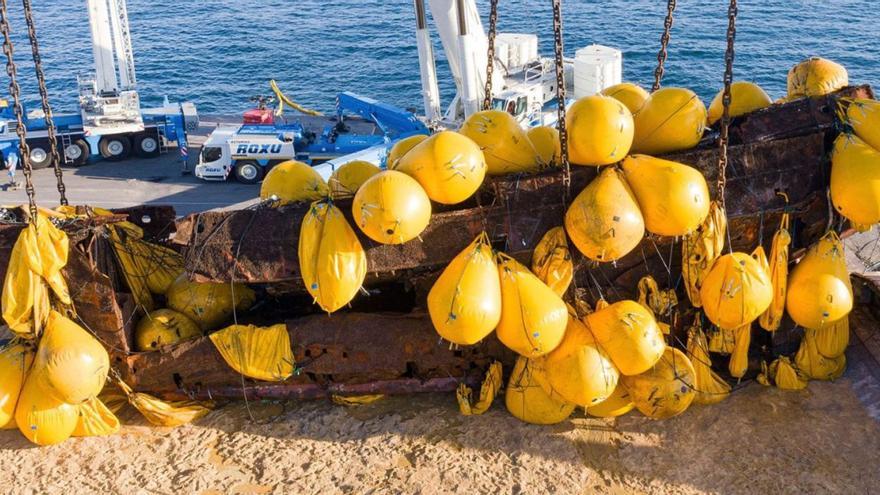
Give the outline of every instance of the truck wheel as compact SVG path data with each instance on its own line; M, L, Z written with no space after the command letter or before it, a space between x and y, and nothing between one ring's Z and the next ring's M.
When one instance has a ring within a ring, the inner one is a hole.
M133 138L134 152L140 157L145 158L159 157L160 151L158 136L154 133L149 133L148 132L136 134Z
M36 141L34 142L28 143L30 150L29 157L29 161L32 169L42 169L51 165L52 159L49 145L47 141Z
M237 181L246 184L256 184L263 178L263 169L257 162L250 160L238 161L234 170L235 177Z
M86 164L90 155L90 148L87 142L83 139L77 139L65 147L63 151L65 159L71 166L78 167L82 166Z
M105 159L112 161L119 161L128 157L131 150L131 143L127 136L123 135L111 135L102 137L99 143L99 149L101 156Z

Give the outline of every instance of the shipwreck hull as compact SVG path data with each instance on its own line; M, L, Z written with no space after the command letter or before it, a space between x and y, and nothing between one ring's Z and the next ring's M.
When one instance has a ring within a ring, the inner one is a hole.
M297 251L300 223L309 205L199 213L174 221L173 209L165 207L141 207L117 211L116 220L126 219L141 225L152 240L165 241L185 254L187 274L196 281L252 283L265 302L239 318L243 323L287 323L298 371L284 382L266 383L244 378L227 365L207 336L145 354L132 351L134 307L100 223L66 226L75 245L66 270L80 322L98 336L110 352L113 364L132 388L166 397L227 398L313 398L335 394L398 393L452 390L461 382L476 383L494 358L510 365L515 356L492 336L476 346L453 348L438 338L424 308L426 293L447 263L485 229L495 247L526 263L544 232L561 224L565 209L562 171L552 170L537 174L488 179L476 196L464 204L436 209L421 238L396 246L377 244L359 233L368 258L367 295L358 295L351 307L328 316L310 301L300 278ZM830 221L826 194L830 165L827 152L839 131L834 112L841 96L874 98L870 86L847 88L833 96L778 105L733 121L726 193L733 249L751 251L762 241L767 249L784 210L792 214L793 255L822 236ZM662 286L679 288L680 310L670 322L679 330L686 321L687 305L680 282L680 244L675 239L646 237L638 248L614 264L595 265L572 250L576 266L575 283L592 302L602 293L613 299L632 297L638 278L651 273ZM714 198L718 153L710 136L695 150L663 156L697 168L705 175ZM4 270L21 225L0 225L0 270ZM569 201L597 174L594 167L572 167ZM352 223L349 200L335 202Z

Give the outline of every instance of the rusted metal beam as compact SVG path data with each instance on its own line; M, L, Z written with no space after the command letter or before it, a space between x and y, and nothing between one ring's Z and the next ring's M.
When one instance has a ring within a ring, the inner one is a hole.
M425 313L418 312L406 314L372 313L342 313L331 315L312 315L287 321L287 326L298 372L283 383L269 384L244 378L227 365L207 336L157 351L130 354L126 363L131 372L131 384L135 390L206 397L241 397L242 387L268 397L272 394L311 395L317 389L336 390L343 384L347 387L361 385L376 393L393 393L397 390L409 391L423 386L430 390L445 382L436 380L453 378L459 380L472 376L479 376L493 359L501 359L512 364L515 357L492 336L478 345L452 350L447 342L441 342ZM389 389L367 385L374 382L388 383Z

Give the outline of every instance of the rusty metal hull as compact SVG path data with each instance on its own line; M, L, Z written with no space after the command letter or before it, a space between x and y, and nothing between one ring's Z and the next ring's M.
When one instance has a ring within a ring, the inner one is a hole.
M545 230L560 225L565 209L561 171L548 171L530 176L491 178L471 200L455 207L438 207L421 238L398 246L380 245L360 235L367 254L369 273L365 285L376 297L357 296L354 308L329 316L318 313L301 284L297 254L299 227L308 205L195 214L173 223L173 210L160 207L141 207L119 211L119 218L140 224L151 239L169 242L185 254L188 274L197 281L254 283L276 305L239 316L253 322L286 321L299 372L281 383L258 382L242 377L226 364L207 336L148 354L133 352L132 324L137 316L99 222L68 228L75 246L66 270L81 323L93 331L110 350L113 364L134 388L167 397L232 398L314 398L333 394L400 393L453 390L461 381L475 383L493 358L510 365L515 356L493 337L476 346L454 349L438 338L424 309L425 295L442 268L484 228L495 246L526 263ZM826 154L836 133L834 110L839 96L874 97L866 86L845 89L836 96L795 102L753 113L734 121L727 188L731 239L734 249L751 250L761 241L767 246L784 209L792 213L793 250L809 245L827 229L828 213L826 195L830 165ZM648 272L667 286L678 286L680 254L676 239L648 237L631 253L613 264L594 265L575 253L577 286L591 290L601 289L615 298L631 296L638 279ZM694 150L665 156L703 171L714 197L717 157L711 137ZM0 275L4 270L20 226L0 224ZM571 179L571 197L595 178L595 167L574 167ZM351 223L350 201L337 202ZM786 192L792 202L786 206L776 192ZM383 306L383 295L395 304Z

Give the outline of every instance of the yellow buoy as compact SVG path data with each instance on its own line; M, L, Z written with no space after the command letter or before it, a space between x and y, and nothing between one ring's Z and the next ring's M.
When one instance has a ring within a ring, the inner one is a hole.
M606 168L577 196L568 209L565 216L565 227L574 244L583 255L593 260L604 262L618 260L637 246L644 236L645 230L645 222L635 196L620 171L613 168Z
M835 141L831 158L832 162L830 184L832 203L837 211L852 222L861 225L872 225L880 222L880 152L855 135L840 134Z
M164 346L170 345L203 335L197 324L182 313L169 309L159 309L149 313L140 320L135 330L135 339L136 349L140 351L146 351L158 349Z
M532 172L539 170L540 166L538 154L525 132L516 120L506 112L498 110L485 110L472 114L462 125L460 132L478 144L483 151L489 175L502 175L511 173Z
M32 374L26 381L18 401L15 412L15 421L21 433L31 442L42 446L60 443L70 438L77 426L79 415L77 406L66 403L59 399L52 393L40 386L38 376Z
M279 205L305 201L313 201L327 197L329 193L329 189L323 178L307 164L292 160L281 163L273 167L266 176L261 184L260 193L261 200L267 200L276 196Z
M633 376L623 376L622 380L627 388L636 408L644 415L654 419L666 419L682 413L688 408L695 398L695 370L689 358L679 350L671 347L667 347L661 359L653 367L641 374Z
M586 322L598 344L609 356L622 375L637 375L654 366L663 354L666 346L662 333L650 311L634 301L622 300L601 309L597 306L597 310L586 317Z
M788 100L803 97L821 96L835 91L848 85L848 75L846 69L841 65L829 60L817 57L812 57L797 64L789 71L787 79Z
M367 266L366 255L356 234L338 208L329 202L322 201L313 203L302 221L298 246L298 256L301 276L306 289L324 311L331 313L348 304L360 289L366 276Z
M417 144L397 162L396 169L409 175L417 180L431 200L444 204L454 204L462 202L474 194L483 182L487 168L483 153L478 145L468 137L452 131L441 131Z
M631 411L635 406L626 388L621 381L619 381L612 394L605 400L595 405L586 408L586 413L596 417L608 418L621 416Z
M752 82L744 81L736 81L731 84L731 100L729 110L729 114L731 118L747 114L759 109L772 105L772 100L760 86ZM723 108L723 88L714 98L710 104L708 111L708 124L712 125L717 122L722 118Z
M847 316L853 305L853 294L844 252L844 246L835 232L830 231L811 247L806 254L794 268L789 275L786 299L786 310L795 323L809 329L817 329Z
M536 377L539 372L535 370L534 364L527 358L519 356L505 390L505 404L509 412L518 419L528 423L546 425L559 423L568 418L576 407L574 404L567 404L548 395L538 383Z
M6 345L0 352L0 426L7 425L13 418L16 405L26 377L34 358L34 351L30 345L23 342L14 342Z
M49 318L39 343L30 376L45 392L50 393L56 400L75 405L83 403L95 397L103 389L109 370L109 357L106 350L97 339L69 319L55 311L50 311Z
M384 244L401 244L417 237L427 226L431 217L431 205L428 196L416 180L399 171L384 171L367 180L356 193L352 206L352 213L356 224L371 239Z
M428 310L434 327L440 336L453 343L461 345L471 345L480 341L494 330L501 318L501 290L499 274L488 237L484 232L450 262L433 285L427 297Z
M668 236L682 236L695 230L706 218L709 212L710 203L708 187L704 177L698 170L683 164L660 159L645 155L632 155L625 159L622 166L625 178L632 190L644 217L646 230L654 234Z
M245 311L251 307L257 298L254 291L242 283L202 283L189 281L184 273L171 286L166 293L166 300L168 307L183 314L193 321L204 331L215 329L230 319L235 312Z
M566 118L566 126L568 133L568 148L570 161L575 164L586 165L606 165L622 160L629 152L633 139L633 116L625 105L612 97L600 95L593 95L581 98L571 105Z
M558 129L548 126L536 126L528 129L527 136L532 143L538 155L541 165L545 166L558 165L561 159L561 146Z
M739 252L723 254L714 263L704 279L700 292L700 296L704 311L711 322L724 329L733 330L750 323L759 317L772 304L773 290L770 275L765 267L748 254Z
M498 267L500 275L502 300L500 320L496 330L498 339L506 346L521 355L530 358L535 358L548 353L558 346L564 335L568 319L568 312L565 304L559 296L525 267L511 257L501 254L501 260Z
M702 137L707 119L707 111L705 105L693 91L684 88L666 87L652 93L639 111L634 116L634 135L631 152L655 155L689 149L697 145Z
M633 115L638 112L647 100L650 95L646 90L636 84L627 82L623 82L609 87L600 92L603 95L608 96L616 99L625 105Z
M538 381L547 393L553 398L585 407L599 404L611 395L618 383L619 374L606 353L598 346L589 328L570 312L568 322L562 342L551 352L535 360L535 365L541 372L538 376Z
M419 143L428 138L428 135L422 134L419 134L398 140L391 148L386 158L386 168L389 170L395 170L400 159Z
M329 180L329 185L331 196L335 199L352 197L363 183L372 176L381 172L380 168L374 164L363 160L356 160L345 163L333 172Z
M880 102L875 100L863 99L853 99L849 104L846 111L846 121L852 128L855 134L870 146L876 150L880 150Z
M533 273L553 290L557 295L562 296L568 289L573 277L574 268L565 232L562 227L554 227L547 231L533 251L531 268Z

